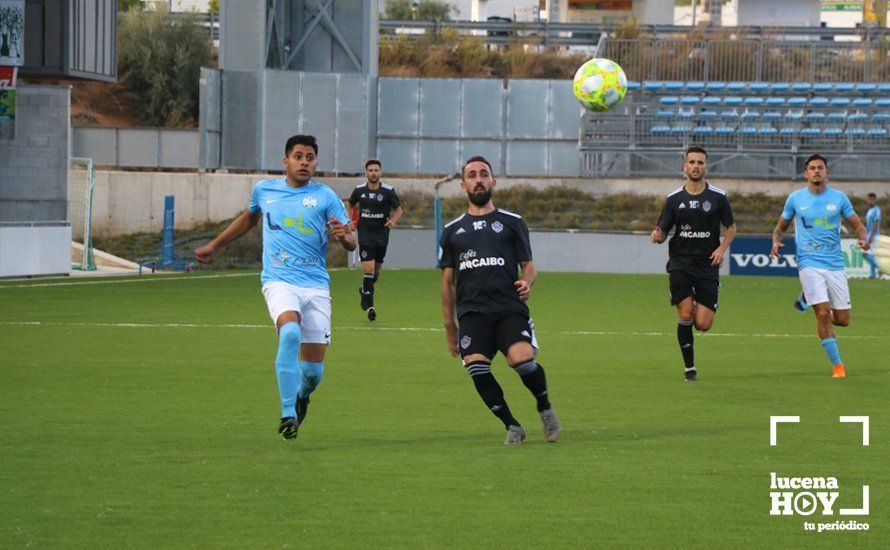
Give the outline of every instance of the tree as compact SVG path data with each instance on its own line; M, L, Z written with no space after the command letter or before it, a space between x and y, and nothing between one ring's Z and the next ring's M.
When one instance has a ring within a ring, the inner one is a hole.
M217 16L220 12L220 0L210 0L209 3L209 7L208 12L213 14L217 14Z
M120 13L123 13L132 9L136 10L141 11L143 7L141 0L118 0L118 8Z

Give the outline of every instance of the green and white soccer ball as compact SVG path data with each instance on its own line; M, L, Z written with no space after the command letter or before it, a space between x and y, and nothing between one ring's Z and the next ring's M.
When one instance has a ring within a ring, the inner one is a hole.
M585 109L597 112L606 112L620 104L627 92L627 78L621 67L616 63L610 60L602 58L597 58L585 62L577 71L574 77L573 86L574 95L578 101Z
M890 236L878 235L873 243L874 247L874 254L876 262L880 271L886 274L890 274Z

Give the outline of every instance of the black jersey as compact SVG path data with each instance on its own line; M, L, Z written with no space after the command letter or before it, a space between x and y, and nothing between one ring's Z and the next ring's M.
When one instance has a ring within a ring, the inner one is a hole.
M385 227L385 223L389 219L391 210L399 208L400 201L393 187L382 183L377 189L371 189L366 183L356 187L348 200L349 204L353 206L358 205L359 210L358 223L358 234L359 244L370 246L388 246L389 228Z
M710 256L720 244L720 225L727 227L735 222L728 198L725 192L706 183L704 191L697 195L689 194L683 186L667 196L657 225L667 235L672 228L677 228L669 242L669 259L666 270L683 269L707 272L716 274L720 268L711 265Z
M463 215L446 225L440 240L439 257L439 269L450 268L455 269L456 285L457 313L458 318L469 312L478 312L494 314L520 313L528 316L528 307L520 299L514 283L518 280L520 263L532 260L528 228L521 216L501 209L497 209L483 216Z

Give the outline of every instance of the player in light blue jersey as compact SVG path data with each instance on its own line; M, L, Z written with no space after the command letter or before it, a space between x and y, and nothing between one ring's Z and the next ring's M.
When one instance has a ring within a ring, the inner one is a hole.
M873 250L876 238L879 235L882 222L882 214L880 206L877 205L877 197L875 193L868 193L867 200L868 209L866 215L866 222L867 238L869 245L869 250L864 252L864 259L870 264L870 278L876 278L879 276L877 263L876 263Z
M807 187L793 192L789 196L773 233L772 256L778 257L779 249L783 247L782 234L790 227L791 219L795 220L795 241L797 249L797 265L806 303L812 306L818 323L818 333L825 351L833 365L835 378L846 378L845 368L841 360L833 326L848 326L850 322L851 301L844 266L844 259L841 245L840 230L842 218L851 224L859 239L859 245L864 251L869 248L865 228L856 214L847 196L841 191L828 187L828 170L825 158L816 154L807 158L804 164L804 175L807 181Z
M262 291L270 314L278 329L279 341L275 364L282 410L279 433L284 439L295 439L308 410L309 398L322 379L324 355L331 336L330 278L326 268L326 253L329 233L348 251L354 250L356 245L349 219L342 201L327 185L311 180L316 173L318 147L314 136L296 135L287 140L284 161L285 177L260 181L254 187L250 195L249 208L211 242L195 250L196 258L203 263L209 262L220 247L243 236L263 220L263 250Z

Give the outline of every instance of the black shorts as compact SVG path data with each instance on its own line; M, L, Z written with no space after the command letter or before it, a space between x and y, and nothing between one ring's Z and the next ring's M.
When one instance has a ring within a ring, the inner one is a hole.
M475 312L470 312L460 317L458 325L458 347L461 357L477 354L481 354L490 359L499 351L506 357L508 349L514 344L521 341L528 342L537 350L538 346L534 333L534 324L530 318L518 313L511 313L500 316Z
M360 261L374 261L382 264L386 255L387 250L387 246L367 245L359 244L359 253Z
M695 302L716 312L718 305L718 296L720 288L719 280L716 276L690 270L675 269L669 272L669 280L671 305L675 306L691 295Z

